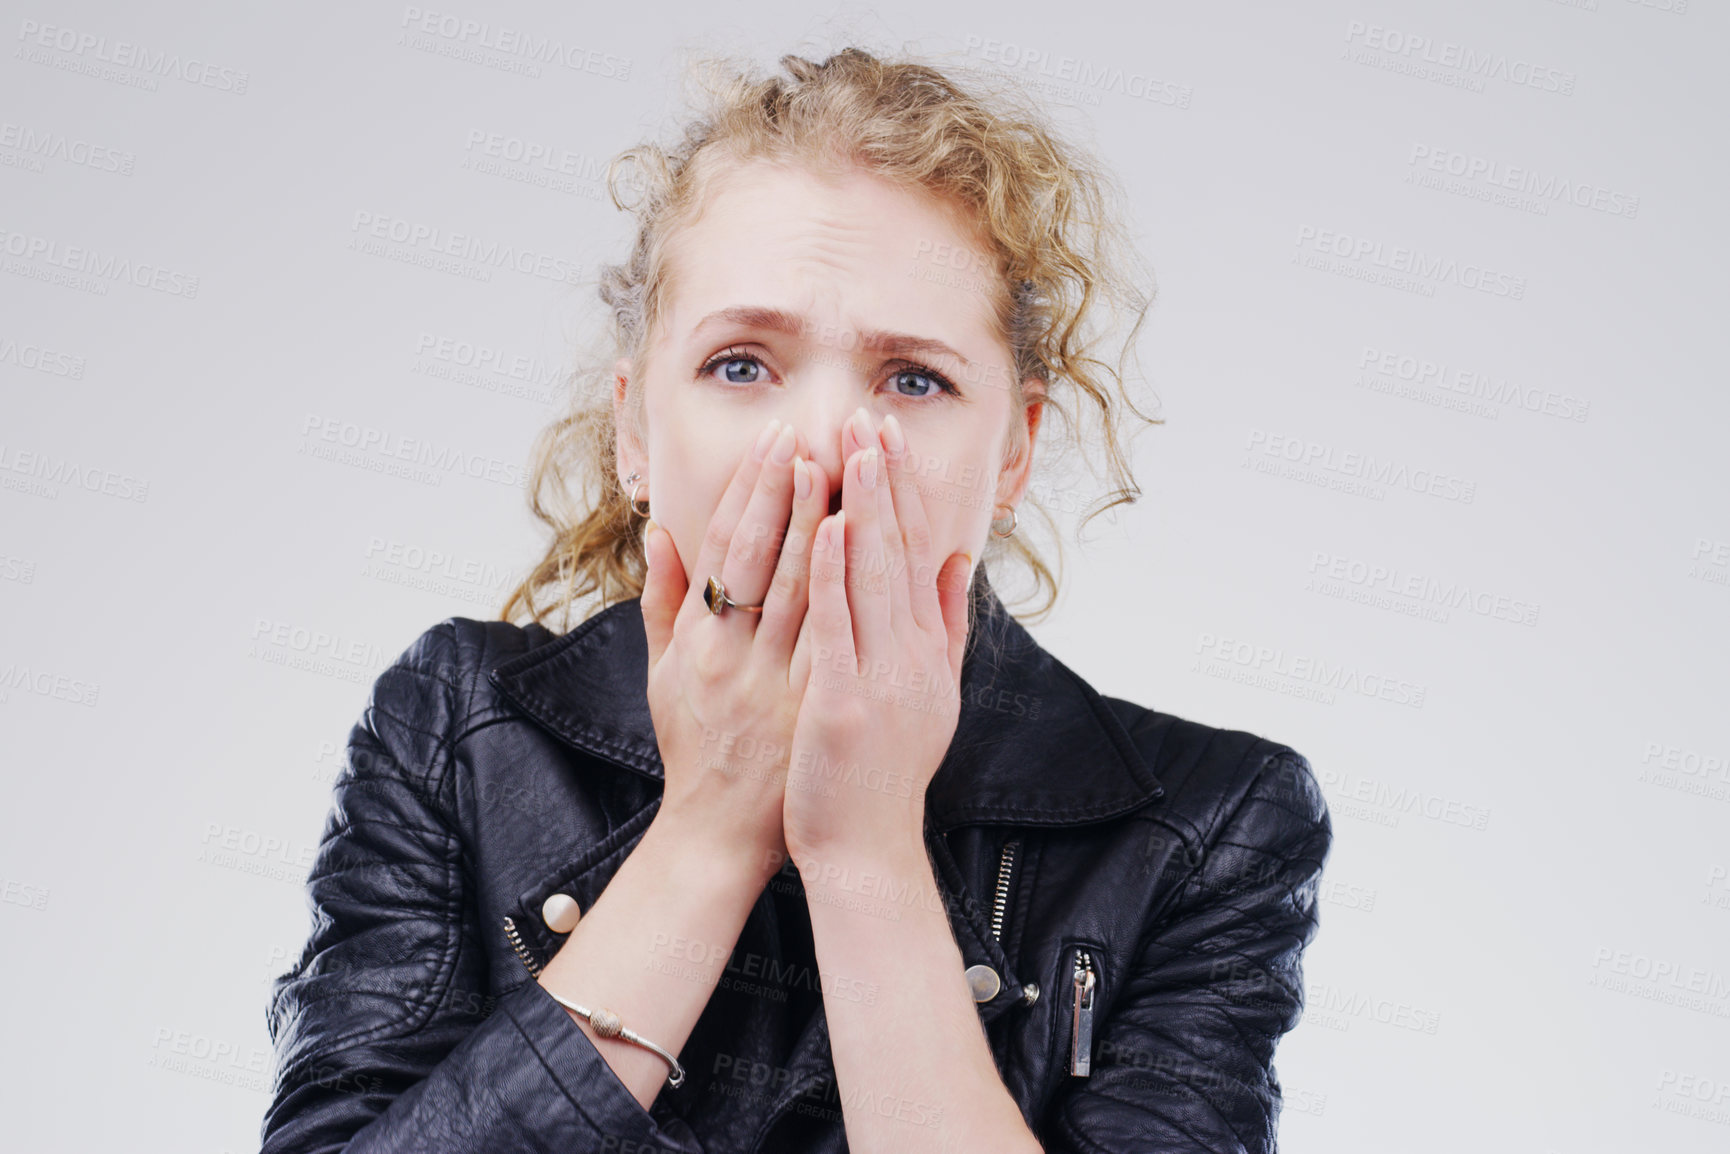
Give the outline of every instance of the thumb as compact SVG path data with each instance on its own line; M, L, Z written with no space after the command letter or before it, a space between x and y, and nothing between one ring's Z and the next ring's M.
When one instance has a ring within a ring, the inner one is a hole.
M644 550L647 569L641 601L641 607L651 668L658 663L672 639L674 624L687 592L688 585L680 558L670 533L651 521L644 540Z
M969 554L957 552L951 556L940 571L937 582L940 606L948 638L948 653L952 671L959 686L969 627L969 604L973 562Z

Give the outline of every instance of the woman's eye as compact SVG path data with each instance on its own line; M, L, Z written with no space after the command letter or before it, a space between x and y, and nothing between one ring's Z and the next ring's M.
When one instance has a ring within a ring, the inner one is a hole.
M727 380L734 383L755 383L761 367L755 360L741 358L735 358L723 363L723 370Z
M932 373L913 369L903 369L894 373L892 377L893 386L900 395L921 397L945 391L941 379Z
M726 382L738 384L750 384L759 383L763 369L761 362L753 356L738 354L737 355L718 357L707 364L704 370L705 374L711 374L717 369L721 370Z
M714 377L718 370L722 381L742 386L763 383L768 380L768 370L760 358L752 353L725 351L705 363L701 371L703 376ZM890 386L897 395L910 398L922 398L956 393L956 391L941 374L929 369L908 367L894 370L889 377Z

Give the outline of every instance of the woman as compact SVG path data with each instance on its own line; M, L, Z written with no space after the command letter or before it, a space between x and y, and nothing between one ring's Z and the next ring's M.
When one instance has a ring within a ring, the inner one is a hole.
M279 1066L264 1150L1005 1151L1273 1150L1280 1097L1271 1054L1302 1011L1300 955L1316 929L1315 890L1332 832L1308 762L1288 747L1103 697L1037 646L1001 604L978 562L988 541L1009 542L1047 587L1051 574L1016 534L1045 406L1096 413L1119 497L1132 495L1117 438L1122 380L1094 356L1101 300L1130 299L1102 179L1008 93L967 92L935 70L847 50L820 64L784 57L785 78L728 80L677 150L635 149L640 230L632 257L603 281L619 341L605 404L578 409L543 441L536 509L557 529L551 550L495 622L452 618L429 630L376 682L309 879L315 926L298 965L277 981L269 1018ZM605 607L561 636L543 622L588 595ZM610 470L591 506L566 501L570 480Z

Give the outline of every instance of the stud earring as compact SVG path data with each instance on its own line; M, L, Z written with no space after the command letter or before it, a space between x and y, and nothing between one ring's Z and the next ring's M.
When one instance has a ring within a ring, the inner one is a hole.
M994 518L992 522L992 531L995 536L1006 538L1013 535L1018 525L1018 517L1016 509L1012 506L998 506L1008 510L1009 524L1007 529L999 531L998 526L998 520Z

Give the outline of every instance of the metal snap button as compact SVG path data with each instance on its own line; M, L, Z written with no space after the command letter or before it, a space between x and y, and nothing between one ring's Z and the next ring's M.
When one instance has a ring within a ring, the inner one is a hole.
M543 920L549 929L555 933L564 934L574 929L580 920L581 912L577 901L568 894L554 893L545 900L542 907Z
M997 972L986 964L976 964L968 968L964 974L975 1001L981 1003L988 1002L998 994L1002 987L1001 979Z
M1024 1004L1031 1006L1036 1003L1040 994L1039 988L1036 982L1028 982L1024 984L1023 997Z

